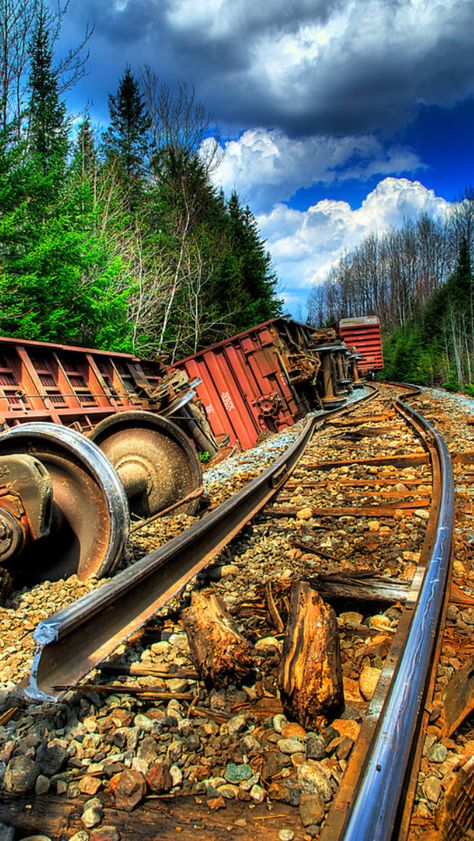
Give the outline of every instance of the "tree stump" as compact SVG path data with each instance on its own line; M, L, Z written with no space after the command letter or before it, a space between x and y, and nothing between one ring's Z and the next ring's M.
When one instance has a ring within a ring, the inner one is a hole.
M227 686L231 683L238 685L253 671L253 664L251 654L252 646L240 633L220 597L209 589L192 594L191 605L183 611L182 617L189 644L194 665L202 678L216 687Z
M335 612L306 581L293 584L288 628L284 641L279 676L279 686L284 714L307 729L312 726L318 716L336 713L342 708L344 703L342 674L340 661L338 629Z

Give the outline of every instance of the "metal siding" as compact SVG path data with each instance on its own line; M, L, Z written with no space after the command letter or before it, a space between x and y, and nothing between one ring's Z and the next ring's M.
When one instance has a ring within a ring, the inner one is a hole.
M378 318L370 316L357 319L342 319L339 323L339 331L342 338L349 347L355 347L363 357L359 367L362 372L366 372L369 370L379 370L383 369L384 365L380 324Z
M300 414L293 392L283 373L279 356L287 345L286 334L282 325L287 325L287 321L276 319L230 338L176 363L174 367L185 369L189 376L199 376L203 383L196 389L208 413L208 420L215 435L228 431L232 444L237 442L244 448L254 446L260 433L267 428L272 428L272 422L259 417L258 398L276 393L280 399L280 408L273 425L279 429L292 425Z

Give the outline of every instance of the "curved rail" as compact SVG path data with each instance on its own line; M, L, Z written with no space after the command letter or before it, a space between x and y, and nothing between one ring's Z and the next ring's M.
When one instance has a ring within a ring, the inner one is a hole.
M446 444L440 433L420 415L398 399L395 404L404 414L408 414L424 431L426 444L439 463L434 466L434 475L438 474L439 509L432 544L407 637L373 736L368 748L354 796L341 809L335 820L326 826L321 839L333 839L335 826L345 811L348 815L339 837L345 841L387 841L392 838L400 813L402 797L410 770L410 762L420 722L430 669L448 584L453 530L454 502L454 484L450 458Z
M25 690L28 697L37 700L56 700L64 695L64 690L54 688L74 685L108 656L183 588L258 512L281 487L300 458L315 429L329 417L346 412L377 395L377 389L361 398L348 407L328 411L311 419L293 444L279 459L245 487L178 536L99 587L41 622L33 635L39 647L33 662L29 684Z

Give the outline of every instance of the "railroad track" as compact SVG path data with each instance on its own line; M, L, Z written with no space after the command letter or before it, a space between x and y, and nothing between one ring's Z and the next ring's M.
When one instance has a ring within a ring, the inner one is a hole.
M139 775L148 761L141 747L151 729L166 751L154 757L174 769L173 786L166 784L131 817L106 810L107 823L115 823L124 837L132 837L137 813L143 822L140 837L194 837L198 825L202 836L216 839L229 824L235 837L307 837L374 839L407 836L424 733L428 725L429 692L434 688L439 635L450 556L452 488L446 450L438 435L409 409L391 402L405 389L384 387L369 403L328 420L313 436L309 424L302 434L309 442L299 461L303 438L251 485L184 533L110 582L41 625L38 636L45 648L37 658L29 692L51 697L60 694L108 657L92 683L79 685L71 702L56 705L53 717L87 710L90 734L111 733L100 724L115 709L149 712L130 728L144 728L126 760ZM318 732L285 725L277 689L281 639L287 623L291 582L308 578L337 611L346 706L340 718L318 722ZM220 558L220 574L210 586L220 595L245 637L255 644L256 681L245 688L207 691L192 668L178 610L136 631L190 580L266 502L263 512ZM123 758L100 765L117 754L118 744L99 738L92 747L109 746L89 755L76 750L75 774L65 771L72 795L101 793ZM27 829L58 831L57 814L63 822L60 837L69 837L79 824L81 800L64 805L48 795L36 799L35 810L48 800L49 817L43 813L35 825L17 811L27 801L12 797L0 815ZM163 585L163 568L167 558L179 563L179 572L169 572ZM112 662L109 655L132 634L132 644ZM169 723L156 729L164 710ZM419 644L426 629L431 645ZM304 827L295 807L299 798ZM22 713L14 713L22 733ZM295 742L281 751L279 741Z

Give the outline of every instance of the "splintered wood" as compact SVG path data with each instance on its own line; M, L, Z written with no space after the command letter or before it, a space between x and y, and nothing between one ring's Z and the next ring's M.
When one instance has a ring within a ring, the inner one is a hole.
M311 729L317 717L331 712L336 713L343 705L343 686L340 660L338 628L335 611L305 582L297 582L292 589L291 608L287 632L284 641L279 676L279 686L284 714L307 729Z
M223 601L211 589L192 593L191 605L183 611L182 617L190 648L193 662L202 678L217 687L227 686L231 683L238 685L251 673L253 667L250 644L238 631L235 623L226 610Z
M470 836L469 831L472 827L474 792L474 757L470 757L457 773L446 792L444 804L437 819L439 830L435 841L463 841Z

